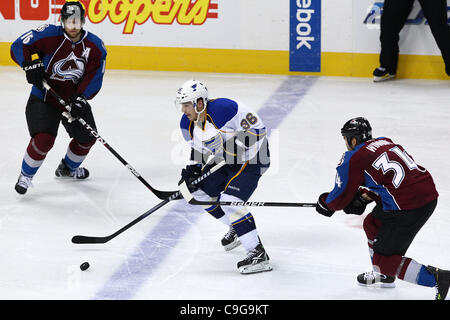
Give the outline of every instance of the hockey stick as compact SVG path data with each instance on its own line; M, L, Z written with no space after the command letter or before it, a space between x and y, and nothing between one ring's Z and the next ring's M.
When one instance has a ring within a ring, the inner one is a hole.
M165 199L157 205L152 208L140 216L109 236L97 237L93 236L89 236L77 235L72 238L72 242L76 244L102 244L107 242L114 238L132 226L145 218L166 204L171 200ZM179 193L178 191L174 194Z
M308 203L276 202L267 202L245 201L202 201L196 200L189 190L185 182L180 185L180 191L184 198L189 204L198 205L202 205L233 206L248 206L271 207L316 207L316 203Z
M141 176L139 172L135 169L110 146L90 125L86 123L85 119L77 118L78 122L87 130L101 143L137 178L160 199L164 200L170 198L176 191L164 191L158 190L154 188ZM43 80L43 85L46 90L50 92L67 111L63 112L63 116L67 118L69 122L75 121L70 114L70 108L64 100L52 89L45 80Z
M177 191L168 198L164 200L157 205L146 212L117 231L112 234L108 236L101 237L89 236L77 235L72 238L72 242L78 244L102 244L107 242L114 238L137 223L157 210L172 200L176 199L181 195L181 191ZM218 163L207 172L192 182L193 185L197 184L208 177L213 173L225 165L225 161L223 161Z

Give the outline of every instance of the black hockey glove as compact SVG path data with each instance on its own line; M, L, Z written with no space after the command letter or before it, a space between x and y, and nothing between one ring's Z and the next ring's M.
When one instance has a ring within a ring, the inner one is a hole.
M355 194L355 196L352 200L349 205L346 206L343 210L346 214L350 214L361 215L363 214L365 210L367 205L372 201L364 199L359 191Z
M37 60L29 61L24 61L22 67L26 74L26 78L28 83L35 85L37 87L42 90L43 86L42 82L45 78L45 72L44 65L41 59L35 59Z
M197 184L193 185L192 182L201 176L202 172L202 165L200 164L196 164L192 165L187 165L186 168L182 169L181 174L182 178L178 184L179 186L184 180L191 194L199 189L199 185Z
M325 193L323 193L320 195L316 205L316 211L321 214L325 216L330 217L336 212L328 208L325 201L329 193L327 192Z
M84 113L89 105L84 95L80 94L74 94L76 95L72 95L69 99L69 104L71 108L70 114L73 119L75 120L81 117Z

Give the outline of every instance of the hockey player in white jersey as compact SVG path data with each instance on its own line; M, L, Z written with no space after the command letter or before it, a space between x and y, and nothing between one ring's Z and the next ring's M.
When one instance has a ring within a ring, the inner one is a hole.
M270 165L270 158L265 125L256 113L242 103L224 98L209 100L207 87L201 81L189 80L178 89L175 102L183 114L180 125L184 139L191 145L191 155L189 164L182 171L182 181L186 182L196 199L204 201L247 201L255 190L260 178ZM203 206L206 211L230 228L221 241L225 250L231 250L242 244L247 253L247 257L237 263L238 271L245 274L272 270L268 256L258 235L254 218L245 206L214 206ZM209 169L210 165L204 166L210 156L225 160L227 164L199 184L194 186L190 183Z

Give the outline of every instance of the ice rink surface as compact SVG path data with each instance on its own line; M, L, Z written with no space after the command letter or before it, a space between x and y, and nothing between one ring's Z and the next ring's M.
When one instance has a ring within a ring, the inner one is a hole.
M62 125L55 144L33 181L34 185L25 196L19 196L14 190L24 152L29 141L24 112L30 89L21 70L14 67L1 67L1 100L0 135L2 139L0 170L0 299L64 299L87 300L93 299L194 300L314 300L433 300L434 289L414 285L398 280L396 289L369 289L357 286L356 275L371 269L365 235L362 226L363 217L337 212L331 219L318 215L313 208L252 208L259 234L275 269L271 272L249 275L239 275L235 264L246 256L242 246L228 253L221 248L220 240L228 228L198 208L181 200L171 202L106 244L77 245L70 242L73 235L105 236L114 232L160 202L144 185L140 182L98 141L83 164L92 174L87 181L61 181L54 178L54 171L65 153L69 139ZM102 91L91 102L100 135L156 189L175 190L189 150L179 131L180 112L173 105L175 92L184 81L193 78L204 81L209 87L210 97L226 97L244 102L259 112L271 131L270 140L272 164L250 201L316 202L319 193L332 190L337 165L346 147L339 133L342 126L351 117L366 116L372 124L374 137L386 136L403 145L419 164L427 168L433 176L440 195L437 210L417 236L406 255L422 263L450 269L450 171L447 166L450 153L450 81L400 80L376 84L367 78L349 78L127 71L106 70ZM92 266L83 272L79 267L86 260Z

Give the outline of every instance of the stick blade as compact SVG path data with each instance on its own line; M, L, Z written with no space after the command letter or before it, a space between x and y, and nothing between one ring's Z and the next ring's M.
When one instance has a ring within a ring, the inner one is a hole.
M154 192L157 196L159 199L164 200L168 199L176 193L179 191L162 191L154 190Z
M87 236L77 235L72 238L72 243L79 244L89 244L104 243L110 240L110 237L97 237Z

